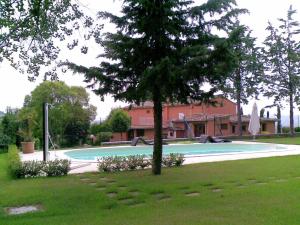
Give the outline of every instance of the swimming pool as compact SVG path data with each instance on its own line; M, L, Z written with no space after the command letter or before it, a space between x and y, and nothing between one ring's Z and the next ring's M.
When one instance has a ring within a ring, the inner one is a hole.
M273 151L288 150L285 146L274 144L258 144L250 143L252 144L232 143L221 143L217 144L181 144L167 145L163 147L163 154L178 153L184 154L187 157L206 155L228 154L233 153L252 152ZM123 146L121 147L106 147L89 149L75 150L68 151L64 153L67 156L72 159L79 160L95 160L98 158L110 156L115 156L144 155L152 155L153 146Z

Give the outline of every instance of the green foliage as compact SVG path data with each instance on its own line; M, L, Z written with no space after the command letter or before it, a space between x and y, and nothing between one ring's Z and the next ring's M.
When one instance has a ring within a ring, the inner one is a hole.
M8 170L10 175L14 178L20 178L24 176L24 173L23 175L21 169L22 165L21 160L19 155L19 151L15 145L10 145L8 151Z
M184 160L184 156L183 154L175 153L170 153L170 154L163 157L162 161L162 165L166 167L181 166L183 164Z
M2 131L2 135L9 137L10 141L8 144L20 144L18 143L19 141L18 130L20 125L17 117L18 111L19 110L15 109L7 108L6 114L2 117L1 123Z
M43 176L44 173L43 170L45 163L42 161L37 161L34 160L30 161L26 161L22 162L20 170L20 173L23 175L19 177L17 178L29 178Z
M97 124L95 123L90 126L90 133L94 135L95 135L101 132L112 132L112 129L110 124L107 120L99 124Z
M85 40L88 41L92 35L96 35L98 29L90 29L86 32L82 28L89 28L93 25L93 21L90 17L86 16L81 9L81 4L68 0L63 1L57 0L32 0L28 1L22 0L0 0L0 63L5 57L10 64L22 73L27 73L32 81L41 74L41 71L45 71L44 78L51 77L51 79L57 79L56 61L58 60L62 47L66 47L72 49L77 46L81 46L82 53L87 51L86 45L78 43L78 36L72 35L80 30L80 34L84 35Z
M267 87L264 91L265 96L274 98L274 102L278 104L287 98L289 100L290 114L290 132L294 134L294 102L298 103L300 79L299 71L300 63L300 47L299 43L300 31L300 25L298 21L294 19L296 11L290 6L287 13L287 17L278 19L279 25L276 27L269 22L268 26L266 29L269 33L264 42L265 47L263 52L264 54L264 61L266 73L265 76L265 83Z
M62 146L72 146L77 145L86 141L86 137L88 133L90 122L94 120L96 113L96 107L89 104L89 95L83 87L69 87L63 82L56 81L54 82L45 81L38 86L32 91L31 95L26 97L25 100L24 106L21 111L27 111L36 115L36 122L32 128L34 136L42 141L42 125L43 111L42 106L44 102L50 103L49 110L49 131L55 144Z
M144 169L152 165L151 163L151 159L145 155L132 155L130 156L124 156L126 157L121 156L103 157L98 160L98 170L101 172L112 172L129 170ZM173 153L168 154L170 155L163 156L162 163L162 165L166 167L181 166L183 163L185 159L183 154Z
M102 61L99 67L92 67L88 68L71 63L64 63L77 73L83 73L86 77L86 82L91 82L95 93L102 97L110 93L117 100L139 103L151 99L154 103L155 132L154 143L154 158L153 173L160 174L162 151L162 102L178 102L185 103L191 100L207 101L211 98L216 89L212 88L208 93L200 88L204 82L208 82L214 87L230 73L234 65L234 61L226 38L217 36L210 31L217 29L227 30L236 16L246 10L235 9L235 0L213 0L201 5L195 5L189 0L151 1L123 0L121 15L116 15L106 12L100 12L98 15L100 19L108 19L116 28L114 33L105 33L102 40L96 39L97 43L104 47L104 52L101 56Z
M118 109L113 109L107 119L111 127L113 132L126 132L130 128L131 120L131 119L126 111L122 110L124 109L116 108Z
M20 125L19 131L18 131L24 142L30 142L34 141L33 130L34 128L37 124L37 116L36 112L29 108L25 107L26 108L22 108L18 113L18 118Z
M290 133L290 127L282 127L282 133Z
M47 161L44 166L43 168L43 172L45 172L46 176L51 177L59 176L63 176L67 175L70 170L70 164L71 164L69 160L60 160L56 159L52 161Z
M300 127L295 127L295 132L300 132Z
M112 132L101 132L97 134L96 137L96 143L94 144L99 145L101 145L102 142L106 142L110 141L110 140L112 136Z

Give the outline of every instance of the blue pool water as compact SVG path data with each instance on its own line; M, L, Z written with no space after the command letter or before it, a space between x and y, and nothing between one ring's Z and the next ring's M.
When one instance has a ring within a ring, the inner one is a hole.
M163 154L176 153L180 153L186 156L200 155L207 154L217 154L230 153L247 152L268 151L285 150L286 148L282 146L274 144L247 144L222 143L218 144L190 144L172 145L168 145L163 147ZM137 146L135 147L131 146L125 147L107 147L90 149L76 150L65 152L67 156L73 159L84 160L94 160L101 157L112 156L118 156L141 155L152 155L153 146Z

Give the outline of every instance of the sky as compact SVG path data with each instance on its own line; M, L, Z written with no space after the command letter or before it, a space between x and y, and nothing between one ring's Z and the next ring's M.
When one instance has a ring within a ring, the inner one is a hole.
M287 11L290 5L299 12L294 17L300 22L300 0L236 0L239 8L245 8L249 10L251 14L246 14L239 17L242 23L250 27L253 31L252 33L255 38L256 36L259 45L267 35L265 29L269 20L276 25L277 18L286 17ZM22 107L25 95L29 94L38 84L42 82L41 77L34 82L28 81L27 76L13 69L8 63L5 62L0 65L0 111L4 111L9 106L14 108L18 108ZM127 104L123 102L115 102L111 96L107 96L104 102L101 102L99 97L95 95L92 91L88 89L90 96L90 102L97 107L97 115L96 120L103 119L105 118L113 107L125 106ZM92 0L79 0L86 8L91 15L95 15L97 11L107 11L117 13L120 11L121 3L117 0L96 1ZM90 49L92 49L88 54L83 56L79 54L79 52L72 53L68 52L64 53L66 58L70 61L76 62L86 66L98 65L99 61L95 58L101 51L100 47ZM83 82L84 76L76 74L74 75L70 72L59 76L59 79L63 81L68 85L73 85L86 87L87 84ZM250 114L253 103L256 101L259 110L264 106L272 104L272 100L264 98L260 98L260 100L255 100L251 99L248 105L244 105L243 108L244 114ZM283 115L289 115L289 110L287 105L283 105L282 112ZM275 109L270 109L270 115L274 117ZM111 30L114 28L108 25L105 30ZM296 107L295 112L296 116L300 114L298 109ZM195 3L200 3L205 2L202 0L196 0Z

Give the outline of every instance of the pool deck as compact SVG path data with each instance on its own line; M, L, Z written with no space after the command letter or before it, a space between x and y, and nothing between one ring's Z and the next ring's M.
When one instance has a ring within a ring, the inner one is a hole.
M184 164L203 163L212 162L225 161L245 159L262 158L267 157L281 156L296 155L300 155L300 145L284 145L278 144L279 146L283 146L288 149L282 150L247 152L224 153L216 154L208 154L198 155L186 157ZM59 150L55 151L50 151L50 160L59 159L67 159L71 160L71 169L70 173L72 174L89 172L93 172L97 171L97 161L74 160L63 154L68 151L74 151L72 150ZM20 153L21 159L22 161L35 160L42 160L43 156L42 150L31 154L24 154ZM264 143L252 142L235 141L232 143L241 144L264 144ZM266 144L272 144L270 143L265 143Z

